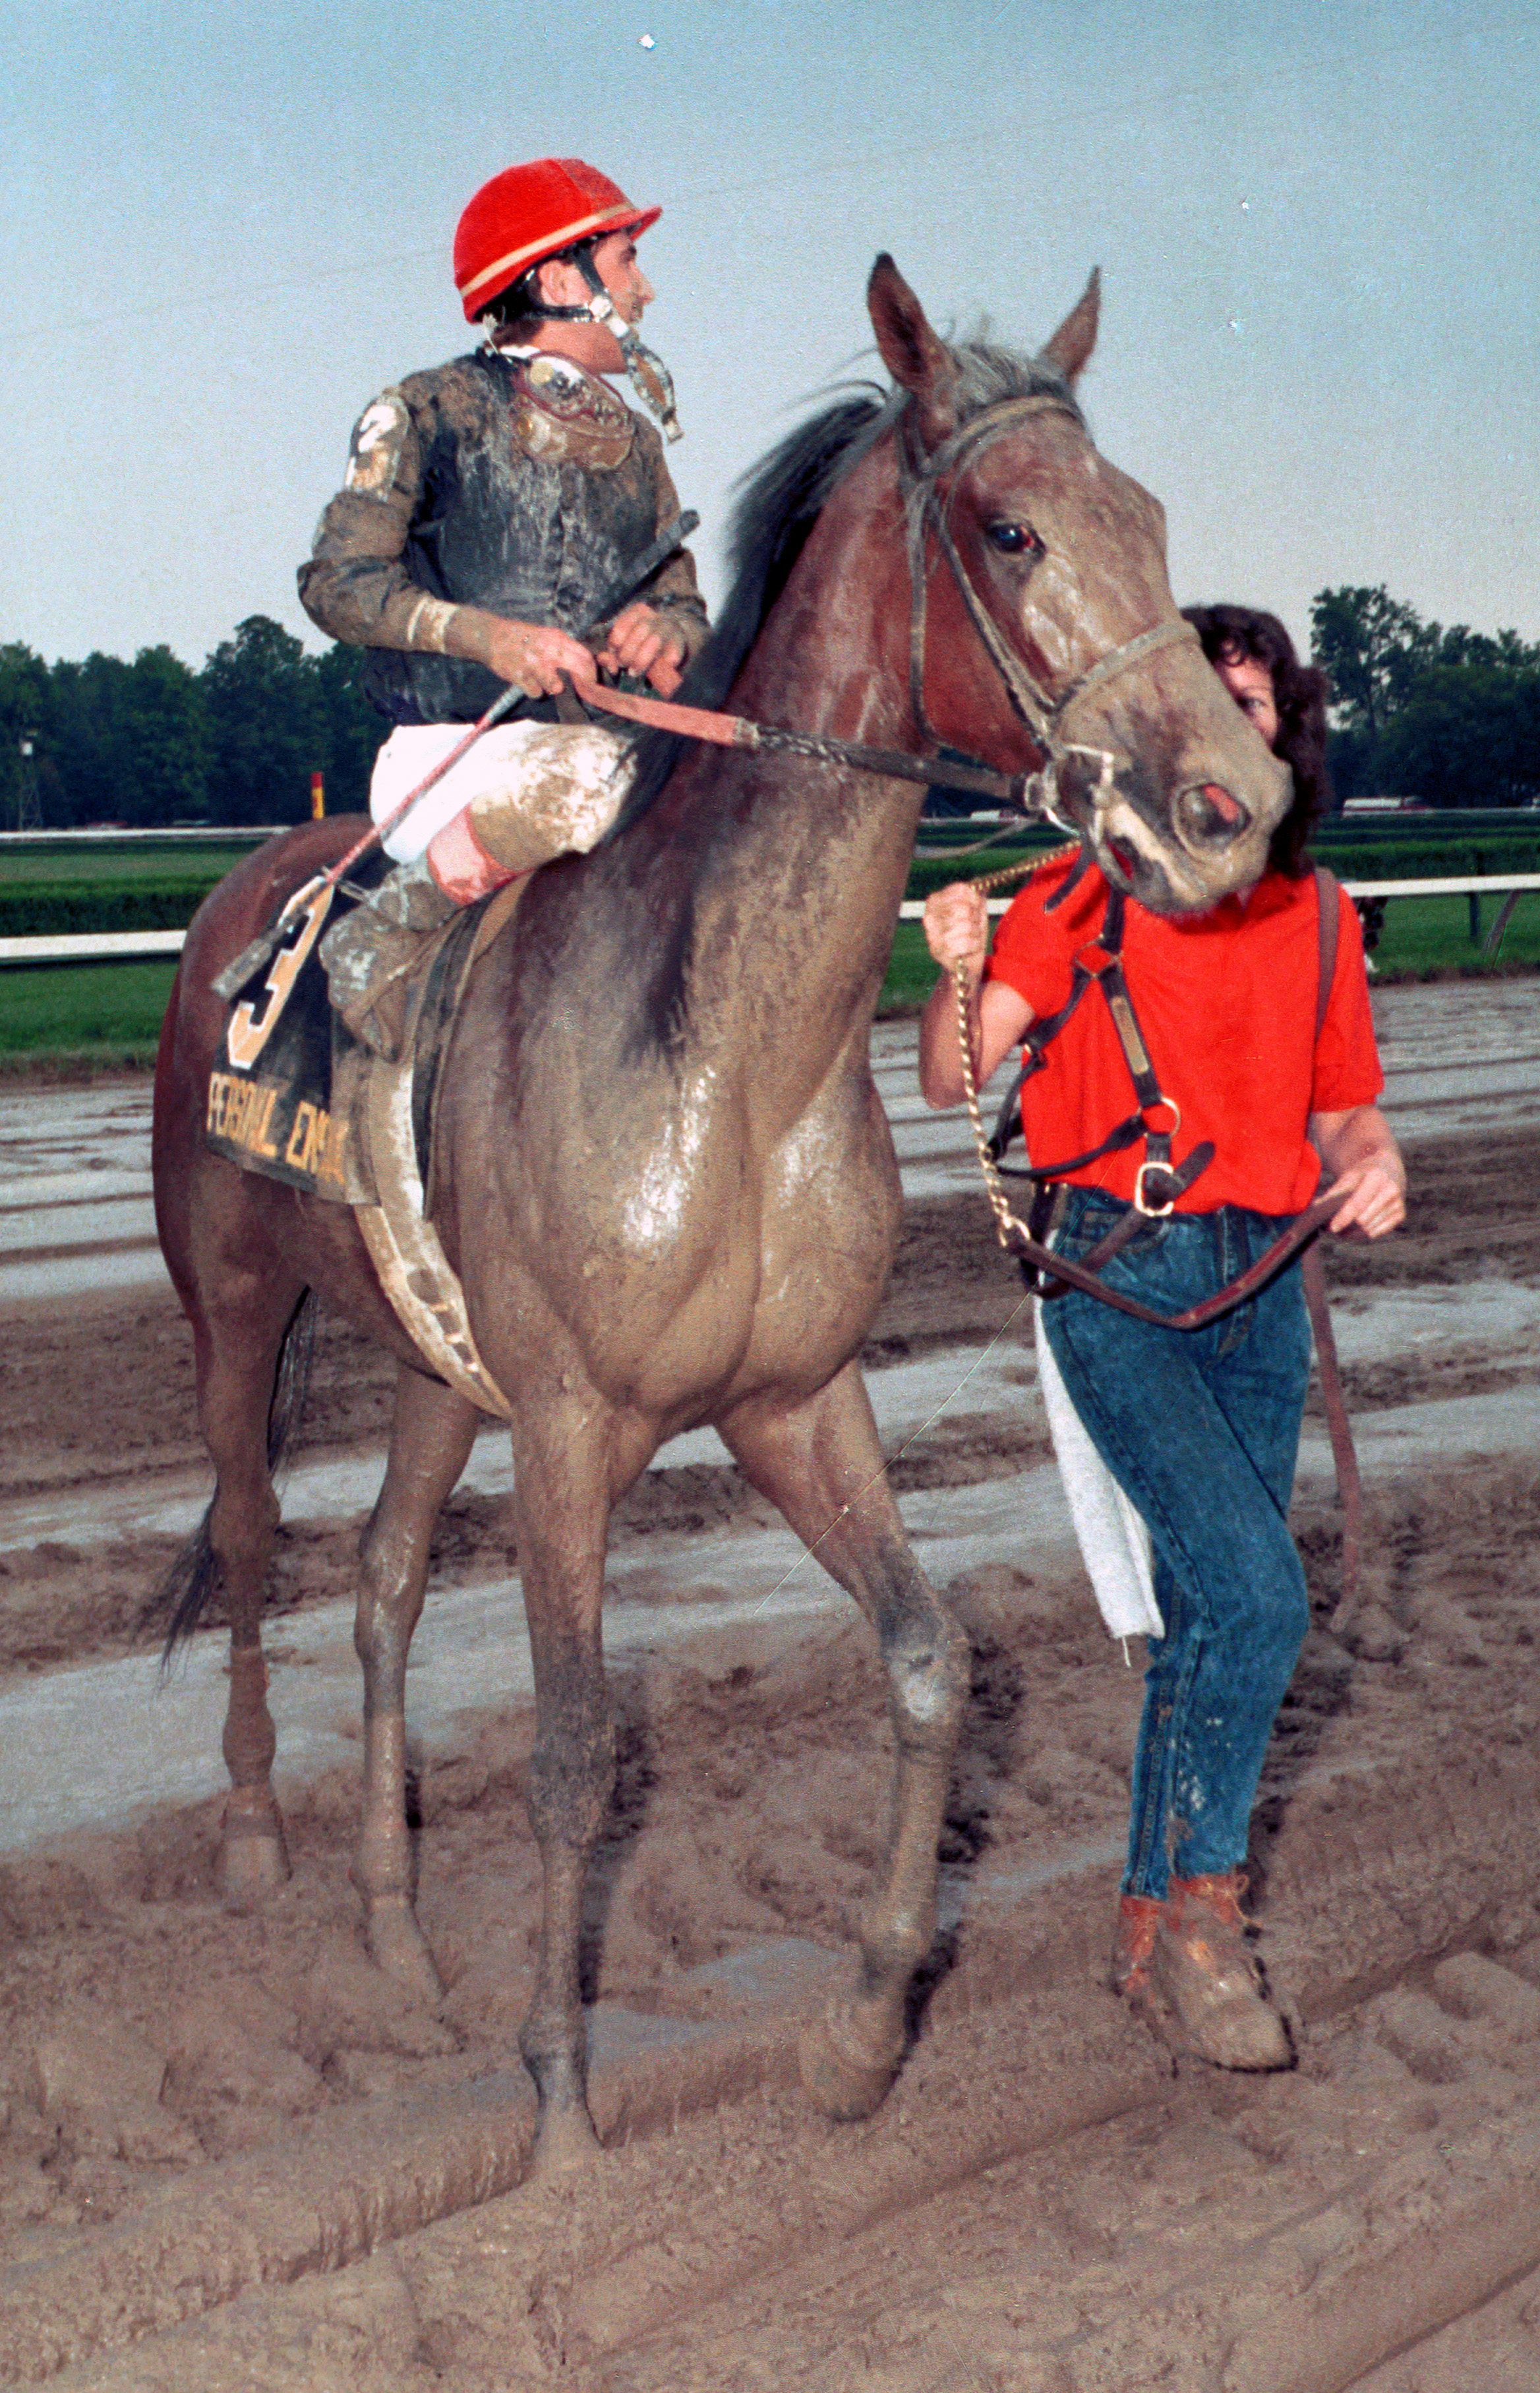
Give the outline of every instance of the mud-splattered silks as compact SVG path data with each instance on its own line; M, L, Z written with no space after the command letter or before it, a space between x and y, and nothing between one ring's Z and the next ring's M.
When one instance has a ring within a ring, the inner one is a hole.
M577 635L592 624L601 600L680 510L658 431L599 381L568 361L486 349L406 381L374 399L355 428L346 483L322 514L310 559L299 570L300 596L314 620L335 638L368 647L364 686L380 712L398 724L476 721L504 687L485 666L442 653L448 620L456 605L471 604L510 620L555 625ZM691 657L706 639L706 618L689 551L677 551L640 595L680 634ZM516 712L550 718L551 701L527 700Z

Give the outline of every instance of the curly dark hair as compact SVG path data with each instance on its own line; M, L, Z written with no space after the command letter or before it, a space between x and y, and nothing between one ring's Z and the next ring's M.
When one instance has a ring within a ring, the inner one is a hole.
M1273 614L1232 604L1184 608L1184 619L1195 628L1208 660L1255 659L1271 672L1279 726L1273 752L1291 767L1295 794L1289 808L1272 836L1269 866L1298 879L1310 870L1307 850L1312 830L1330 807L1332 791L1326 760L1325 706L1331 691L1326 675L1316 667L1301 664L1286 629Z

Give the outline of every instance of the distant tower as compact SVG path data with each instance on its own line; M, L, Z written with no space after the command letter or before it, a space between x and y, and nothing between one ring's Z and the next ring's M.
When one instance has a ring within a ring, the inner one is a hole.
M17 788L17 828L19 831L41 830L42 821L35 755L36 740L34 734L24 732L19 738L19 767Z

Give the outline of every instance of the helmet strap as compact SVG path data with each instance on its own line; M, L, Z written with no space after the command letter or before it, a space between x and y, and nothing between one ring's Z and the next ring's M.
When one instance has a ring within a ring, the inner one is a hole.
M628 379L647 408L659 420L668 442L682 438L672 377L659 357L642 343L634 328L622 317L599 276L590 245L574 252L573 260L588 284L592 295L588 309L579 311L609 330L620 347Z
M619 343L628 380L651 413L658 418L670 443L682 438L672 375L656 353L642 343L634 328L622 317L598 274L591 242L585 242L565 254L587 282L592 296L586 305L556 306L539 298L535 268L529 271L529 298L520 308L520 316L548 320L590 321L602 324Z

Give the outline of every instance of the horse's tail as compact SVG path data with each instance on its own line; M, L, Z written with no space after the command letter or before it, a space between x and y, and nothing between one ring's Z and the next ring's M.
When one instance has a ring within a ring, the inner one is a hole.
M197 1527L179 1551L141 1616L141 1627L169 1612L162 1654L163 1672L170 1667L177 1651L194 1633L215 1588L216 1568L210 1535L213 1499ZM314 1291L307 1288L296 1306L281 1343L268 1421L267 1454L269 1473L281 1467L298 1432L307 1391L313 1356L318 1306Z

